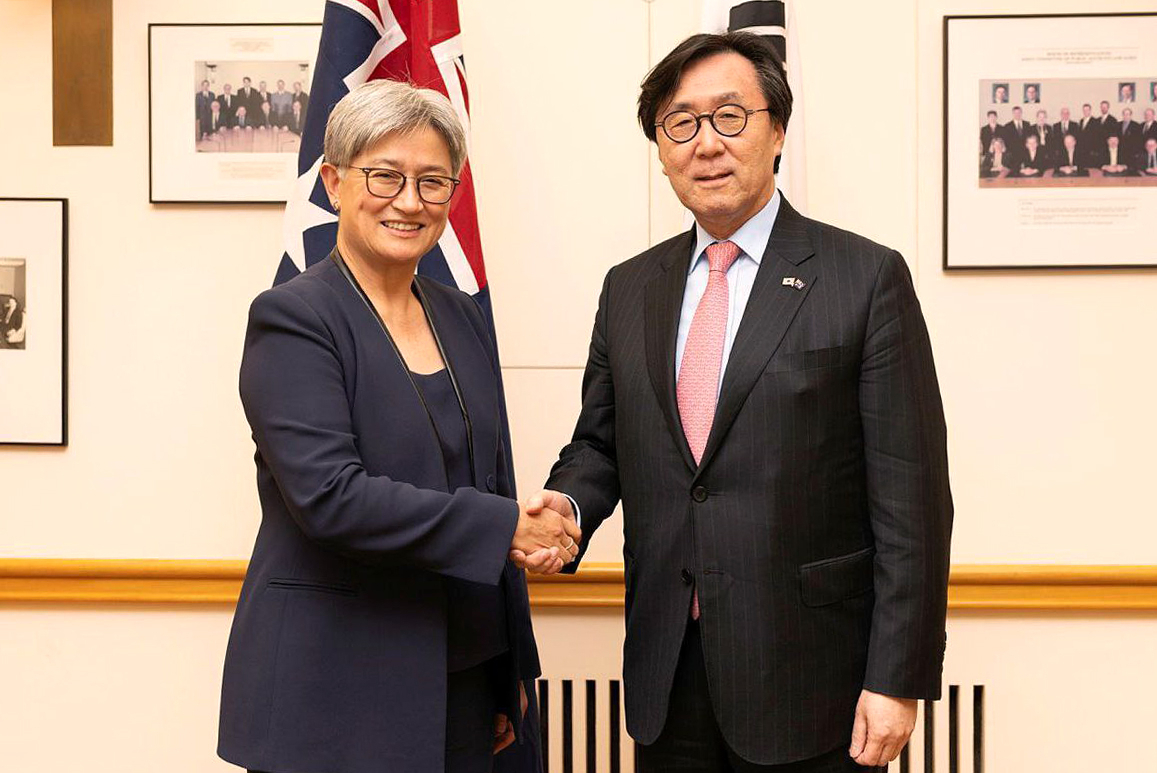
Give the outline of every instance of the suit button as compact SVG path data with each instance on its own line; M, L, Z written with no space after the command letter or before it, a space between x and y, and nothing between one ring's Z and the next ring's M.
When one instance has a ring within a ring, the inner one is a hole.
M691 492L693 500L700 503L705 502L708 497L708 492L703 486L696 486Z
M690 570L684 567L681 571L681 578L684 584L691 585L693 581L693 576Z
M496 477L492 474L488 474L485 482L487 490L492 493L496 491Z

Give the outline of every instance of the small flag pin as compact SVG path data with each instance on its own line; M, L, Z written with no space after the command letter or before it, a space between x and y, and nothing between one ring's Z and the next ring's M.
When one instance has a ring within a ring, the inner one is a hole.
M783 286L791 287L797 291L802 290L807 286L807 283L801 279L793 277L784 277L782 281Z

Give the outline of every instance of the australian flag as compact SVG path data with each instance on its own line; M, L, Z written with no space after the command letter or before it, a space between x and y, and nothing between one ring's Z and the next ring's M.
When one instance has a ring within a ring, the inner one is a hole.
M299 156L297 181L288 199L284 227L285 249L273 283L286 281L329 254L336 241L337 217L330 205L320 177L325 126L334 105L353 88L369 80L383 78L408 81L420 87L437 90L449 98L469 134L468 96L456 0L328 0L325 5L323 25ZM474 187L469 160L459 176L462 181L450 205L449 222L437 246L420 261L418 272L473 295L488 318L492 319L477 218Z

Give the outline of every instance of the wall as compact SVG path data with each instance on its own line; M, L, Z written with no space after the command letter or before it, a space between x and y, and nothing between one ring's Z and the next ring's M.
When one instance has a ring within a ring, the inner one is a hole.
M318 21L322 3L302 0L154 4L116 0L114 9L115 143L111 148L52 148L49 2L0 0L0 104L20 106L17 119L0 121L0 147L9 148L0 177L0 196L68 196L71 216L70 446L66 449L0 449L0 557L247 558L258 520L250 440L235 392L247 303L270 282L281 247L281 209L268 206L153 206L148 203L147 23ZM1157 376L1152 344L1155 274L1143 271L952 275L940 271L940 17L945 13L1078 11L1077 4L1019 1L999 8L964 2L807 0L797 10L804 61L811 214L901 249L911 265L931 330L948 414L956 516L955 562L1155 563L1154 437L1157 413L1148 393ZM582 3L459 0L472 93L474 170L513 426L518 480L525 493L539 484L571 429L599 285L606 269L682 227L682 215L633 119L637 84L649 66L697 24L695 0L588 0ZM220 661L231 613L225 608L7 606L0 616L0 768L25 771L227 770L213 756ZM953 615L948 676L963 684L986 682L993 697L990 748L993 769L1069 771L1123 767L1151 758L1143 741L1155 711L1138 697L1157 689L1146 656L1157 643L1157 621L1150 617ZM622 621L613 611L539 614L537 626L549 675L616 674ZM610 522L591 547L593 560L619 561L618 523ZM1095 741L1070 744L1071 728L1079 723Z

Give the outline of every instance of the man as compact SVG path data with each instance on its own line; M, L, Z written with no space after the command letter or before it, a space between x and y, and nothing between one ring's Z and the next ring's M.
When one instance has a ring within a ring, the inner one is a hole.
M303 119L307 112L309 101L309 94L303 91L301 82L294 82L292 101L301 105L300 111Z
M990 109L987 113L987 123L981 127L980 134L981 154L991 152L992 148L992 143L995 138L1002 137L1002 127L999 126L997 112Z
M1120 137L1111 134L1106 140L1105 163L1100 167L1105 176L1112 176L1117 177L1130 175L1131 171L1126 161L1127 156L1120 146Z
M1023 120L1021 107L1017 106L1012 108L1012 119L1005 126L1005 141L1013 158L1018 159L1022 156L1025 146L1025 139L1030 131L1029 125Z
M1150 108L1145 110L1144 116L1145 120L1141 125L1141 130L1143 138L1157 138L1157 118L1154 109Z
M252 87L250 77L243 77L243 84L238 93L238 105L245 108L247 113L252 114L259 110L259 102L256 102L258 96L256 91Z
M1034 84L1026 84L1025 89L1025 97L1024 99L1025 103L1040 103L1038 86Z
M238 98L232 94L232 85L227 83L222 86L222 94L218 96L218 101L220 105L221 116L225 123L226 127L232 127L236 110L239 103Z
M1042 149L1036 134L1029 134L1025 141L1025 151L1021 158L1021 162L1017 174L1022 177L1040 177L1048 166L1046 159L1046 155Z
M1140 152L1145 137L1142 125L1132 119L1132 109L1126 108L1122 112L1122 118L1118 127L1117 133L1120 139L1120 146L1125 157L1131 160Z
M1131 103L1135 101L1135 88L1133 83L1121 83L1119 86L1119 102L1124 103Z
M993 95L993 103L1008 103L1008 90L1006 85L1002 84L998 84L994 86Z
M270 93L267 88L267 85L265 81L260 81L258 85L256 97L259 108L262 103L269 101Z
M1086 102L1082 107L1082 114L1077 135L1079 154L1079 161L1081 166L1092 166L1097 165L1097 161L1095 149L1103 143L1103 139L1099 133L1097 120L1092 116L1092 106Z
M259 112L255 115L253 123L254 127L264 129L271 128L272 115L270 102L266 101L261 103Z
M1110 113L1110 103L1107 101L1101 101L1099 106L1100 108L1100 114L1093 120L1101 137L1107 137L1111 134L1115 133L1119 123L1117 119Z
M1151 137L1146 140L1144 149L1139 159L1138 167L1142 174L1148 176L1157 176L1157 138Z
M1036 122L1030 129L1030 135L1035 137L1042 152L1050 156L1059 149L1054 139L1053 131L1047 120L1047 112L1044 110L1038 110L1036 116Z
M914 724L917 700L940 694L951 513L943 415L928 336L905 263L899 253L798 214L776 190L774 168L791 111L791 93L771 44L751 34L693 35L651 70L641 88L638 115L675 193L696 218L695 227L610 270L603 287L583 383L583 401L573 440L563 451L536 503L578 518L584 533L593 533L622 499L625 522L626 631L624 666L627 727L639 746L638 770L755 771L850 771L885 764L898 755ZM538 555L514 557L533 569Z
M303 133L305 116L304 116L301 103L294 101L291 106L291 112L285 123L285 127L291 132L300 136Z
M277 91L272 94L269 100L271 105L274 123L277 126L284 128L290 118L292 99L292 93L285 91L285 82L282 80L277 80Z
M227 124L221 112L221 106L219 101L213 100L210 104L210 110L209 117L201 126L202 140L219 132L222 128L227 128Z
M243 104L238 106L234 118L233 127L237 129L253 129L253 123L248 117L247 107Z
M1060 112L1060 121L1054 125L1054 133L1057 138L1062 138L1067 134L1073 133L1078 130L1075 123L1071 121L1071 110L1067 107L1063 107Z
M1083 177L1088 176L1088 172L1083 161L1083 155L1078 148L1078 138L1073 134L1066 134L1063 139L1063 149L1058 157L1054 175L1068 177Z
M210 85L208 80L202 80L200 86L200 91L197 92L195 100L196 111L195 115L200 125L199 131L203 134L206 132L206 128L210 115L210 106L216 96L210 89Z

